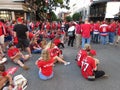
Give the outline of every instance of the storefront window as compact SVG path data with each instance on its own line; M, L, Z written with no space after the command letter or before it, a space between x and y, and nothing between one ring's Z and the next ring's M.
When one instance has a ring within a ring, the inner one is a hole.
M11 20L11 12L9 11L0 11L0 18L6 20Z

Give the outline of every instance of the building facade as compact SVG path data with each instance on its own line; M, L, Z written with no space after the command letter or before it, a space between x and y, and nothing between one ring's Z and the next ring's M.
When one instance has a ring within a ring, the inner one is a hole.
M82 19L84 22L85 18L89 18L89 19L94 21L99 20L103 20L107 17L105 17L106 12L107 2L115 2L120 1L120 0L77 0L76 2L72 2L70 5L70 9L71 7L70 12L72 12L71 15L72 15L77 12L78 14L79 12L82 16Z
M0 0L0 18L6 20L15 20L19 17L23 17L25 21L26 20L30 20L31 18L30 14L32 13L31 7L30 9L29 7L26 3L25 0Z

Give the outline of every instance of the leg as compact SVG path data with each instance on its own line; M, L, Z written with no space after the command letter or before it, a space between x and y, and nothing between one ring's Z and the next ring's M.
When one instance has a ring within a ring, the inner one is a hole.
M54 59L60 62L64 63L64 65L67 65L71 63L69 62L67 62L60 58L61 57L55 56Z
M94 70L95 78L99 78L105 75L105 72L101 70L102 71L95 71Z

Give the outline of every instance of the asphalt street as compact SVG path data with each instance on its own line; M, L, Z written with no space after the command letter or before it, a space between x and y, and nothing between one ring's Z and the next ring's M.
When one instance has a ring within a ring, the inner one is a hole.
M26 90L120 90L120 53L120 45L116 47L115 46L107 45L94 44L93 46L92 44L92 48L96 50L97 52L97 57L100 61L99 69L100 69L104 70L109 77L108 79L97 79L94 81L88 81L81 76L80 69L77 67L75 59L77 53L79 49L77 49L74 47L68 47L67 44L63 50L64 57L66 61L70 61L71 63L70 65L66 66L65 66L61 63L59 63L55 64L54 71L54 76L52 79L45 81L39 79L38 74L38 69L35 64L35 62L40 56L40 54L33 54L33 55L28 62L24 63L30 67L31 68L27 71L26 71L21 68L18 69L18 70L14 75L22 74L28 81L28 86ZM12 66L16 66L18 65L14 64L10 61L9 60L6 64L6 66L7 68Z

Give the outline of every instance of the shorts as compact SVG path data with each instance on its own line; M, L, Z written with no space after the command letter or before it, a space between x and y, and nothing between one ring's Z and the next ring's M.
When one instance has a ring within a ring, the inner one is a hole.
M19 60L23 63L24 63L24 59L22 58L17 58L12 61L17 64L18 60Z
M27 39L18 39L18 44L15 46L18 48L24 48L29 47L29 40Z
M47 80L52 78L54 74L52 71L52 74L49 76L47 76L43 75L39 70L39 78L43 80Z
M4 42L11 41L12 41L12 36L10 35L8 36L6 36L4 40Z
M0 38L0 44L4 44L4 35L1 35Z

